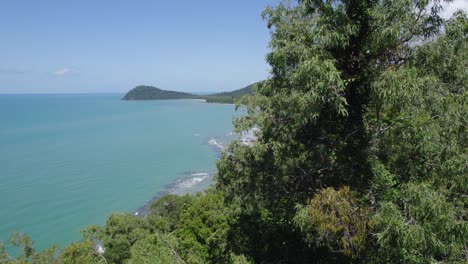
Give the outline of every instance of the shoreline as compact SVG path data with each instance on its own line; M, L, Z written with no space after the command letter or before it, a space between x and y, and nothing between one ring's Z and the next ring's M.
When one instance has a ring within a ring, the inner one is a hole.
M166 185L142 206L136 209L132 214L138 217L146 217L149 211L149 207L157 200L163 196L169 194L177 195L182 196L188 194L194 194L198 192L203 191L212 185L215 173L201 172L192 172L186 172L181 174L186 176L180 177L175 181Z
M176 180L166 185L159 191L150 199L143 205L137 208L132 214L137 217L145 217L148 213L149 208L156 200L165 195L170 194L178 195L182 196L186 194L194 194L205 190L212 185L214 176L217 172L215 168L215 171L204 172L198 171L188 171L180 173ZM224 144L218 143L214 137L209 137L204 144L210 145L219 158L222 152L225 148Z
M161 197L168 194L172 194L182 196L188 194L193 194L204 191L214 183L214 176L218 171L205 172L195 171L188 171L179 174L182 175L174 181L166 185L142 206L139 207L131 214L137 217L146 217L152 203L153 203ZM257 131L256 127L252 129L241 133L237 141L241 144L249 147L253 145L256 140L255 132ZM226 143L219 143L216 138L210 137L205 144L211 145L218 156L218 158L232 140ZM232 131L228 136L233 136Z

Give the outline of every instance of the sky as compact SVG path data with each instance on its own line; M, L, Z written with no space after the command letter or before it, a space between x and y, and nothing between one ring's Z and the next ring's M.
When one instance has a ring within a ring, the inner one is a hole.
M234 1L216 0L181 0L177 1L159 0L81 0L77 1L59 0L0 0L0 93L78 93L101 92L124 92L140 84L156 86L163 89L194 92L227 91L241 88L268 77L269 67L265 61L270 34L260 14L266 5L276 5L276 0L238 0Z
M237 0L233 1L217 0L181 0L177 1L163 0L82 0L78 1L64 0L0 0L0 93L90 93L125 92L137 85L153 85L162 89L193 92L228 91L241 88L268 77L269 67L265 61L270 35L265 22L260 16L266 5L276 5L280 0ZM447 8L447 12L460 8L468 9L468 0L457 0Z

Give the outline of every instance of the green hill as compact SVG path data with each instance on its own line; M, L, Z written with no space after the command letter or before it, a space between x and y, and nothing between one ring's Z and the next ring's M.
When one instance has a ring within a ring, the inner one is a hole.
M193 94L181 92L164 90L151 86L138 86L128 92L121 100L157 100L180 99L187 99L200 98Z
M209 103L234 103L234 100L241 97L252 93L254 84L252 84L248 86L240 89L229 92L223 92L205 96L206 98L206 102Z
M157 100L180 99L206 99L206 103L234 103L234 100L248 94L252 93L253 84L248 86L241 89L236 90L229 92L224 92L202 96L189 93L180 92L174 91L163 90L152 86L138 86L128 92L121 100Z

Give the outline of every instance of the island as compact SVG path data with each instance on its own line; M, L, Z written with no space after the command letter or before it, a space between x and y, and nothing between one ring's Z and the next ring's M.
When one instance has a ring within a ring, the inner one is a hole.
M128 92L121 100L158 100L181 99L191 99L198 98L198 96L190 93L181 92L164 90L158 88L153 86L147 86L141 85L134 88Z
M128 92L122 99L130 101L133 100L162 100L185 99L204 99L208 103L234 103L235 100L244 96L252 93L254 84L249 85L249 86L229 92L224 92L212 94L204 95L197 95L195 94L182 92L165 90L152 86L141 85L134 88Z

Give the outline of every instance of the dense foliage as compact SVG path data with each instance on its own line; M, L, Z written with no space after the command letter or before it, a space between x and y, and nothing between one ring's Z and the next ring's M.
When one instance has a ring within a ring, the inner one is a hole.
M464 263L468 261L468 130L468 98L465 90L468 84L468 23L466 14L458 12L447 22L439 16L442 3L438 1L386 0L338 1L303 0L296 4L284 3L263 12L272 36L267 62L271 65L271 78L256 85L253 94L239 101L249 112L234 121L238 132L256 127L257 141L250 147L234 141L219 161L216 185L205 193L192 196L165 196L152 204L147 217L141 218L126 214L113 214L103 227L92 226L83 232L83 241L72 244L60 252L53 248L36 254L29 237L15 233L8 243L22 247L23 253L15 262L0 244L0 259L5 262L62 263L348 263ZM99 253L99 242L106 251Z

